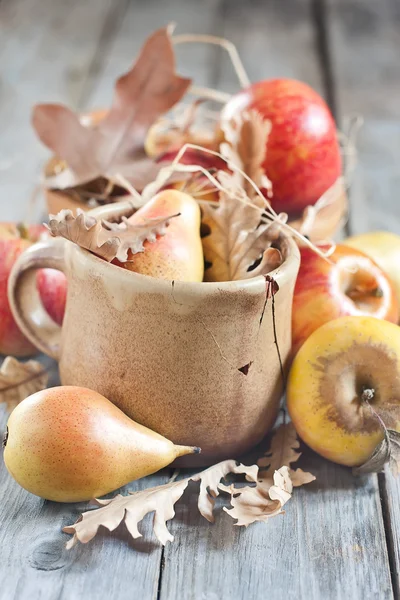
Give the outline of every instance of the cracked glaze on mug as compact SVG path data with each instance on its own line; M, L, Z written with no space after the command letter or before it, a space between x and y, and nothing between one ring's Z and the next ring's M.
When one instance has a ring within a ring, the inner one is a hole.
M282 388L279 362L274 339L271 298L267 303L261 325L266 295L266 285L263 276L239 282L205 283L171 282L133 273L110 264L67 242L66 257L68 280L68 294L66 314L63 327L60 371L63 384L89 387L106 396L134 420L160 433L176 443L200 446L203 454L186 458L184 465L207 464L230 457L236 457L260 441L272 426L277 414ZM271 274L280 286L275 298L277 336L282 359L286 364L291 344L291 309L294 285L299 263L298 249L293 240L285 239L284 244L285 261L282 266Z

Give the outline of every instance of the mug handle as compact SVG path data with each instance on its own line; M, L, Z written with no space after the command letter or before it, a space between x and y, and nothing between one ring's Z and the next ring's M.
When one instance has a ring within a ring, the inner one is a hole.
M56 269L65 273L65 261L64 257L65 243L64 239L50 239L35 244L22 253L14 265L10 274L8 284L8 298L13 316L20 329L36 347L54 359L59 360L60 354L61 327L52 320L43 307L36 284L36 270L44 268Z

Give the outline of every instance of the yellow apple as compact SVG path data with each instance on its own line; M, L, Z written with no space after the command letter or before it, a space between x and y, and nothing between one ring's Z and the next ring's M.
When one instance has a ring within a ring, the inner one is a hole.
M299 435L305 443L322 456L335 462L349 466L359 466L367 460L384 437L383 428L374 410L388 427L400 432L400 326L368 316L345 316L329 322L315 331L305 342L294 359L288 379L287 396L288 411Z
M370 232L350 237L345 240L343 244L362 251L371 257L382 269L390 277L395 289L399 303L400 303L400 236L390 232L382 231Z

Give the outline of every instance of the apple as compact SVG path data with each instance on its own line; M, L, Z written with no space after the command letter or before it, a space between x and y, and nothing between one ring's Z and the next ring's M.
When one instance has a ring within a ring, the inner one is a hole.
M372 258L390 278L396 291L399 305L400 305L400 236L390 232L382 231L375 231L353 236L346 239L343 244L364 252Z
M317 92L303 82L290 79L275 79L257 82L240 91L229 100L223 109L221 115L221 121L230 120L243 111L255 109L266 119L271 121L272 129L268 139L264 169L273 186L272 206L278 212L285 212L294 216L301 213L306 206L315 204L322 194L333 185L342 172L342 163L335 122L327 105Z
M179 180L179 173L174 174L174 180L166 185L163 189L175 189L184 191L197 199L218 202L219 196L219 192L204 174L199 171L192 174L188 180ZM200 166L212 173L222 170L227 170L227 166L226 162L217 156L192 148L188 148L182 156L179 162L185 165L195 165ZM174 148L162 154L156 162L169 164L175 159L179 152L180 148Z
M287 405L290 416L299 435L305 443L322 456L337 463L349 466L360 466L371 456L377 446L384 439L384 431L376 412L387 427L400 432L400 329L397 325L371 317L357 316L345 316L325 324L314 332L303 345L294 360L288 377L287 394Z
M63 321L65 310L67 291L67 284L65 274L55 269L43 269L38 271L36 280L37 286L43 306L52 319L59 325L61 326Z
M338 243L333 254L327 260L320 256L312 248L304 247L300 249L301 262L294 292L292 319L292 350L293 356L309 336L319 327L329 321L345 315L366 315L397 323L399 314L396 294L389 279L372 259L362 252ZM323 250L327 250L329 246L318 246Z
M0 265L0 354L24 357L37 353L37 350L20 331L12 315L7 296L7 285L10 272L19 255L31 245L46 235L45 227L38 225L32 225L27 227L13 223L0 223L0 255L2 259ZM65 303L66 280L64 274L47 269L38 272L38 288L45 306L53 318L59 322Z

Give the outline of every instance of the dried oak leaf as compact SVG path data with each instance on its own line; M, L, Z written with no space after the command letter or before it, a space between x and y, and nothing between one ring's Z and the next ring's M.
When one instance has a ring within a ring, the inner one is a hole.
M23 400L32 394L46 388L48 380L48 375L46 369L37 361L33 360L23 363L10 356L6 357L0 369L0 402L6 403L8 411L11 411Z
M272 438L270 450L258 462L258 466L268 468L259 472L257 483L255 487L219 486L223 490L231 494L231 509L223 508L232 518L237 519L236 526L247 526L256 521L265 521L283 512L282 508L291 497L293 487L300 486L315 480L315 476L300 469L291 469L290 465L298 460L301 454L297 449L299 444L294 426L290 423L279 427Z
M144 251L144 241L155 242L157 237L165 234L170 220L179 215L148 219L143 219L143 222L132 225L124 216L120 224L109 223L105 221L102 222L78 209L75 217L71 210L66 209L61 211L56 215L50 215L47 227L53 237L62 237L99 256L109 262L116 258L123 263L128 261L128 250L135 254Z
M382 471L386 463L388 463L393 476L397 477L400 472L400 433L394 430L385 428L385 436L381 443L376 448L368 460L362 465L352 469L353 474L358 475L369 473L377 473Z
M266 274L277 268L283 261L279 250L271 246L275 235L271 235L274 227L273 223L261 223L261 217L268 209L268 201L257 194L247 180L237 171L229 172L219 171L217 178L224 190L220 192L218 206L203 204L202 209L202 217L203 229L208 233L202 238L205 261L211 265L205 271L205 281L219 281L240 280ZM221 145L221 153L228 161L228 166L236 165L261 186L266 187L267 181L261 170L269 129L253 110L236 121L236 127L231 130L227 136L228 142Z
M240 167L243 172L261 189L269 190L271 187L271 183L268 179L262 166L265 160L268 139L271 128L271 122L264 119L256 110L251 110L240 114L233 119L225 122L222 125L226 142L221 145L221 153L228 159L230 164ZM241 177L243 186L247 195L251 198L256 195L254 189L245 178Z
M248 467L237 463L233 460L226 460L211 467L200 473L188 478L145 490L132 493L127 496L118 495L110 500L95 500L102 508L85 512L75 524L64 528L64 532L73 534L73 538L67 543L67 548L71 548L78 542L87 543L96 535L100 526L104 526L110 531L114 531L123 520L134 539L142 536L137 527L147 513L154 512L154 532L159 541L164 545L168 541L173 541L173 537L167 529L166 522L175 516L174 505L182 496L190 481L200 482L198 506L200 512L208 521L213 521L213 510L215 499L218 494L218 485L223 478L230 473L245 474L247 479L256 482L258 470L256 465Z
M48 187L63 189L86 183L101 176L111 178L117 174L121 174L141 189L145 181L150 181L159 167L147 158L144 149L144 145L149 127L182 98L191 83L190 79L179 77L175 71L175 61L173 48L167 28L162 28L153 33L144 44L137 60L129 72L116 81L114 100L111 108L104 118L94 127L87 127L82 124L78 115L65 106L58 104L39 104L34 107L32 118L33 126L42 142L58 157L66 162L68 167L44 182Z

